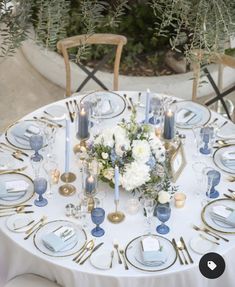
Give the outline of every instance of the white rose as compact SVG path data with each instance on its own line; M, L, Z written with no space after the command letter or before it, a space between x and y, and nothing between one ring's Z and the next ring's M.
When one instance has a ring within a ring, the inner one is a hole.
M112 180L114 176L114 169L112 168L108 168L104 170L103 171L102 173L104 177L109 180Z
M136 161L126 165L126 167L125 171L122 176L121 180L123 188L129 191L141 186L150 180L150 168L146 164L137 162Z
M136 161L140 161L145 163L149 160L151 153L150 147L148 141L146 140L134 140L132 144L132 155L133 157Z
M158 202L162 204L168 203L170 200L170 194L168 192L164 191L160 191L158 194Z
M101 155L104 160L108 159L109 156L108 153L102 152L102 154Z

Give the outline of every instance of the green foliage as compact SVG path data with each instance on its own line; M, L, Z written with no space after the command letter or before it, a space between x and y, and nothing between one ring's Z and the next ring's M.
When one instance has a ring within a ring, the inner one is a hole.
M35 27L36 39L37 42L44 45L48 49L55 49L57 41L65 37L67 33L66 28L69 22L69 16L68 14L70 6L70 0L36 0L34 4L35 17L33 21Z
M19 0L14 8L11 4L12 1L8 0L0 0L0 55L1 57L13 55L15 51L27 37L29 25L29 20L31 13L31 4L26 0Z
M214 0L211 1L205 0L151 0L151 4L155 15L159 21L155 23L155 25L157 35L167 36L171 35L171 39L170 42L173 49L184 51L188 59L192 60L194 55L193 51L196 49L203 49L210 55L211 52L224 52L225 44L229 38L235 31L235 24L234 20L235 16L235 5L233 1L227 0L218 1ZM200 61L200 59L195 59L196 61Z

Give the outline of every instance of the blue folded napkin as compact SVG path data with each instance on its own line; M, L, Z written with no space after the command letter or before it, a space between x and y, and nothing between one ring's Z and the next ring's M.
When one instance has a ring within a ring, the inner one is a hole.
M142 258L142 263L146 265L153 266L161 265L162 264L166 262L167 258L166 254L163 250L159 250L157 251L143 251L141 252Z
M42 239L44 246L53 252L55 252L64 251L68 246L76 243L77 239L76 233L75 232L73 228L69 227L63 227L59 230L55 232L51 232L43 236ZM67 232L67 234L69 235L65 236L62 235L65 230L66 229L70 231L71 229L71 232Z
M215 206L212 210L211 214L211 218L215 220L223 223L232 227L235 227L235 210L232 209L228 207L224 206Z
M150 236L143 238L140 242L140 250L141 248L140 256L140 260L142 264L149 266L157 266L161 265L167 260L167 256L166 254L160 245L160 244L157 238L155 237Z
M199 110L193 107L190 107L190 109L184 108L180 109L177 113L177 123L183 125L192 125L198 123L202 118L202 114L201 110ZM186 114L189 113L189 115Z
M21 144L23 139L23 144L28 144L29 138L30 136L34 134L34 135L39 133L40 132L39 128L31 123L27 122L23 122L13 127L12 131L11 131L16 140L18 139L22 140L20 142Z
M18 196L23 196L23 193L27 192L25 191L27 190L20 190L14 193L12 193L8 192L7 188L6 187L6 183L4 182L0 182L0 199L7 198L13 198L17 199L20 197Z
M235 152L233 151L227 151L223 153L221 160L224 165L225 166L231 169L235 169Z

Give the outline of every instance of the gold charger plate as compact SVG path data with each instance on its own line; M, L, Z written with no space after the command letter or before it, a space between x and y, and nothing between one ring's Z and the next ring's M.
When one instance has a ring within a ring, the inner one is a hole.
M63 219L59 220L56 220L48 222L38 229L34 235L33 240L34 246L35 246L37 250L46 255L57 258L66 257L70 256L76 253L81 250L84 246L87 240L87 235L84 229L83 229L73 222L66 220L61 220ZM53 231L57 229L61 226L66 226L73 227L76 232L77 240L66 247L64 251L54 252L50 250L43 244L42 239L43 235L44 235Z
M24 144L19 142L15 139L14 135L11 134L12 129L16 128L15 127L15 126L29 122L29 123L31 122L38 125L40 129L43 129L44 125L45 126L47 125L43 123L38 121L39 120L32 119L29 119L25 120L21 120L17 121L9 126L7 128L5 131L5 138L9 144L19 149L26 150L32 150L29 144ZM47 146L45 142L43 147Z
M210 202L206 205L204 207L201 213L201 218L204 224L208 227L215 231L226 234L235 234L235 227L231 227L227 226L222 223L218 222L217 224L210 216L209 213L213 205L219 205L217 204L225 205L234 209L235 209L235 201L230 199L224 198L220 198L222 199L217 199ZM229 202L229 206L228 204Z
M235 168L230 168L223 163L222 159L223 153L228 151L235 152L235 145L233 144L229 145L223 146L219 148L214 152L213 157L214 164L220 169L226 172L231 174L235 174Z
M193 124L183 124L177 123L177 120L175 120L176 126L181 129L191 129L197 127L204 126L210 121L211 117L211 113L210 109L206 106L189 100L184 100L186 101L179 101L175 103L174 103L170 106L172 107L176 106L177 108L176 113L175 111L176 116L174 117L177 117L177 111L183 108L185 108L192 111L197 110L201 110L202 114L202 118L197 122ZM190 104L192 108L191 110L190 108ZM181 108L179 109L179 106Z
M80 103L84 101L84 102L87 101L93 103L95 98L103 98L110 102L112 106L113 111L107 114L102 114L98 117L99 116L91 116L97 119L103 120L107 119L111 119L119 116L125 111L126 107L126 102L123 96L117 93L109 91L95 91L90 93L89 93L82 97L82 98L80 101Z
M151 236L155 237L159 240L160 246L162 246L165 251L167 255L167 260L163 263L162 264L157 266L153 266L145 265L142 263L137 259L137 255L140 251L140 240L145 237L149 236L150 235L145 235L139 236L130 241L127 245L125 249L125 256L130 265L131 265L139 270L143 271L152 272L162 271L167 269L171 267L176 261L177 257L177 254L175 248L170 240L162 236L156 235L151 234Z
M31 199L33 197L34 193L34 187L33 180L27 175L22 173L16 172L5 172L1 174L0 175L0 182L7 181L22 180L26 181L29 185L28 189L27 190L22 197L22 195L17 196L11 200L7 199L9 200L0 199L0 205L3 206L13 206L24 203Z

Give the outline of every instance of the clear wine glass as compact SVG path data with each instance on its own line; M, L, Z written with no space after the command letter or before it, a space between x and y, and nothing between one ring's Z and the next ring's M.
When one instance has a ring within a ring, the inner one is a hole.
M47 157L50 158L53 156L53 147L55 143L55 139L57 131L57 128L53 126L53 127L47 125L45 126L43 131L46 139L47 145Z
M154 209L156 205L156 201L153 198L149 197L145 197L143 198L142 198L141 202L143 206L146 213L148 229L146 230L148 230L148 234L151 234L151 223L153 215Z
M96 224L96 227L91 231L92 235L96 237L100 237L104 235L105 232L104 229L99 226L102 222L103 223L105 216L105 210L102 208L99 207L92 209L91 214L91 218L93 223Z
M40 196L34 202L35 205L39 207L43 207L43 206L47 205L48 202L46 198L42 198L44 197L42 195L46 192L47 188L47 180L45 178L39 177L34 180L34 191Z
M169 205L167 204L158 204L157 209L157 218L162 222L161 224L157 226L156 231L160 234L165 234L169 233L170 229L166 224L165 226L165 222L169 220L171 213L171 209Z
M163 105L162 101L159 97L155 96L154 95L151 99L151 103L150 103L152 111L153 111L153 115L154 116L150 117L149 122L150 123L153 125L161 125L163 118L162 120L163 114Z
M51 161L49 160L44 163L43 167L47 175L49 184L49 188L46 193L46 194L48 198L52 197L53 193L53 186L57 184L58 184L60 175L60 173L58 169L58 165L55 161Z

